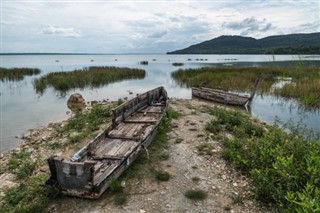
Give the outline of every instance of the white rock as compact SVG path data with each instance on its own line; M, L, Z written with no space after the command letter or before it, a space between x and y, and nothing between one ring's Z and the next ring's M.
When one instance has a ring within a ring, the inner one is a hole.
M142 209L140 209L140 213L146 213L146 211Z
M233 186L235 186L235 187L239 185L235 182L234 184L233 182Z
M151 198L147 198L148 202L149 201L153 200Z
M222 175L222 179L225 180L226 180L226 175Z

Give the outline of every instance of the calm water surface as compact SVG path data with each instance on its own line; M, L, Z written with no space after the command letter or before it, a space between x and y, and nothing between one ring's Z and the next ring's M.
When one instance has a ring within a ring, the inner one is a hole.
M4 152L18 146L20 141L16 138L28 133L28 129L33 128L43 127L52 122L57 122L69 117L65 114L68 110L66 103L70 94L77 92L81 93L86 101L107 99L112 100L118 100L119 98L132 97L137 93L141 93L158 86L164 86L168 92L169 97L182 98L191 98L191 90L175 83L171 77L171 73L180 68L196 68L206 66L258 66L275 64L279 64L284 66L296 63L301 59L311 61L316 64L320 65L320 56L311 57L307 56L283 55L175 55L148 54L150 55L1 55L1 67L11 68L14 67L23 67L38 68L42 70L42 76L50 72L61 71L70 71L90 66L113 66L137 68L141 68L146 70L147 74L145 78L141 80L130 80L114 83L100 88L69 91L65 97L61 97L59 93L50 88L41 96L35 93L32 83L33 79L41 76L31 77L25 77L24 81L8 82L0 82L1 86L0 131L0 153ZM287 101L270 96L256 96L252 104L251 113L255 116L262 120L272 123L276 116L285 122L291 119L297 122L301 120L309 127L319 132L320 129L320 110L314 110L310 111L299 108L297 103L293 101ZM172 62L180 62L184 63L184 67L176 67L172 66ZM140 65L139 62L145 60L149 61L149 65ZM129 95L129 91L133 91L133 95Z

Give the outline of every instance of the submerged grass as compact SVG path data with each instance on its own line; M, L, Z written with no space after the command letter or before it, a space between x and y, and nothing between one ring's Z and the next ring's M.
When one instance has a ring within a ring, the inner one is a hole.
M276 124L272 126L263 126L255 122L246 115L236 111L226 110L217 108L209 112L216 116L217 120L210 121L209 126L221 125L221 129L217 128L206 128L213 133L222 132L227 132L235 137L225 137L224 142L224 149L222 153L223 158L231 162L244 173L251 178L254 185L254 190L257 198L265 203L272 204L281 212L318 212L320 208L320 133L316 134L307 130L300 125L295 126L289 123L285 126L290 130L290 135L281 129Z
M43 94L48 87L52 87L63 95L70 89L90 87L94 88L103 86L111 83L128 79L143 79L145 76L145 71L140 69L123 68L115 67L91 67L87 68L83 68L82 70L76 70L69 72L56 72L50 73L34 81L34 87L37 93Z
M291 77L293 82L285 86L274 91L274 94L282 97L295 98L302 104L309 107L320 107L320 100L319 96L320 92L320 75L319 68L314 66L306 66L299 64L291 67L279 67L275 66L265 67L205 67L197 69L187 69L183 70L181 69L172 73L172 77L179 83L184 85L198 87L202 87L217 88L241 92L251 92L253 84L258 77L264 78L258 89L258 93L267 93L271 92L271 87L279 78L286 77Z
M19 81L24 79L24 76L28 76L37 75L41 73L42 72L38 69L36 68L13 68L7 69L9 68L4 68L0 67L0 80L4 82L5 81Z

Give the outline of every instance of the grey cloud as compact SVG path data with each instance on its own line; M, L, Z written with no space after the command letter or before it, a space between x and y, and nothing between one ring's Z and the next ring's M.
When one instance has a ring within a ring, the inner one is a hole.
M250 32L258 31L261 32L265 32L272 28L272 23L266 21L266 19L260 20L258 20L254 17L250 17L238 22L230 22L228 23L226 22L222 24L222 27L225 27L234 30L242 30L241 34L243 35L247 35Z
M51 35L55 35L63 37L76 38L81 37L81 36L80 32L77 31L73 28L67 28L52 26L48 26L50 27L43 28L41 31L42 34Z
M160 38L167 34L167 31L158 31L160 32L155 32L149 35L148 37L151 38Z

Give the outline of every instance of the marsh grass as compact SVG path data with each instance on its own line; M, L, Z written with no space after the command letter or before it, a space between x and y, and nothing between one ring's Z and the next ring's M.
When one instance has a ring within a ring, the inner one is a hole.
M292 83L288 84L281 88L275 90L274 94L283 97L296 99L303 105L309 107L320 107L319 89L320 87L320 73L317 67L308 65L309 66L298 63L290 67L279 67L275 66L265 67L205 67L197 69L181 69L172 73L172 77L180 84L189 86L200 87L218 88L229 91L244 92L250 93L255 81L260 76L263 80L258 87L258 93L271 93L271 86L282 77L292 77Z
M174 66L183 66L184 64L180 62L175 62L171 64Z
M11 68L9 69L0 67L0 79L2 82L7 81L20 81L24 79L24 76L31 76L40 74L42 72L38 69L34 68Z
M81 70L76 70L69 72L56 72L50 73L40 78L34 80L34 87L39 94L43 94L48 87L52 87L63 95L69 90L78 88L82 89L87 87L92 88L96 88L115 82L130 79L143 79L145 76L145 71L140 69L123 68L115 67L90 67L88 68L84 68Z
M214 120L209 123L217 123L223 126L220 130L207 128L207 130L226 132L234 136L231 140L228 136L224 138L224 148L221 154L223 158L232 163L245 174L251 178L254 186L254 191L257 199L268 204L274 204L277 209L281 212L318 212L320 205L320 200L318 199L320 195L320 133L317 134L302 127L300 124L294 125L290 123L283 125L291 132L288 133L278 128L278 123L272 126L262 125L254 121L248 116L239 112L215 108L209 113L216 116L218 120Z

